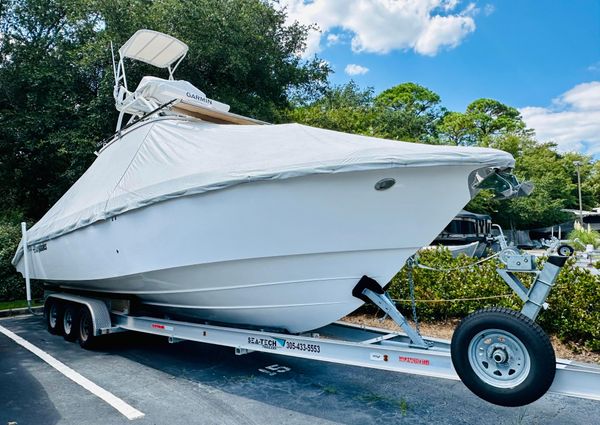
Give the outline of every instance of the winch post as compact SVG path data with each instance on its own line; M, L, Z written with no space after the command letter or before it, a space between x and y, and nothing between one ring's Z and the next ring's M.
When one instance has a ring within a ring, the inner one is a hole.
M545 306L545 302L556 280L561 269L564 265L568 257L554 256L550 256L546 262L543 268L529 288L528 299L520 312L534 320L535 320L541 309Z
M503 279L515 292L524 302L521 313L535 321L542 308L547 308L546 300L551 290L555 283L559 273L566 261L568 257L556 256L550 256L541 271L535 271L536 276L534 281L529 288L522 284L518 278L514 274L514 272L532 272L527 270L503 269L496 270Z

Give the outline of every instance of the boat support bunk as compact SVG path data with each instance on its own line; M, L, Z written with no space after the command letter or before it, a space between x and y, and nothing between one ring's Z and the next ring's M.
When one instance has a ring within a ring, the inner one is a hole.
M129 301L103 300L89 296L60 292L47 292L45 309L49 330L56 328L56 318L64 319L63 334L67 332L67 312L71 306L78 306L81 316L78 336L76 326L69 326L72 341L78 339L83 348L93 347L100 335L124 331L133 331L164 336L171 343L190 341L233 347L237 355L260 352L453 380L462 380L475 394L492 403L508 406L518 406L530 403L547 392L600 401L600 367L556 358L548 339L549 353L543 343L548 335L536 336L539 327L534 321L541 309L548 307L545 301L566 258L562 257L550 257L541 271L535 270L533 257L524 255L512 262L512 268L499 269L500 274L524 301L522 312L498 308L488 308L469 315L455 331L452 342L436 338L424 337L408 323L393 302L376 281L364 276L356 286L352 294L362 299L373 302L392 318L405 332L398 332L340 322L336 322L311 332L300 335L189 322L131 314ZM527 288L515 277L514 272L528 272L536 274L533 283ZM544 369L544 364L550 365L551 369Z

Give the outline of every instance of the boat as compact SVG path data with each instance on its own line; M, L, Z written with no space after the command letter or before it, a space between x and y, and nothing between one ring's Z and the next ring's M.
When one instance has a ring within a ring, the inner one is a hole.
M93 164L34 226L27 231L12 262L24 274L24 246L27 251L30 278L43 280L48 287L125 297L167 315L254 328L280 329L297 334L329 324L360 307L364 301L352 295L353 289L364 275L386 285L416 251L430 243L480 188L495 188L501 197L515 196L529 190L509 174L515 163L512 155L495 149L406 143L326 130L293 123L273 125L229 112L229 106L209 98L189 82L174 80L173 73L187 52L187 45L171 36L148 30L139 30L119 50L119 61L115 68L115 100L120 114L115 135L100 149ZM124 60L138 60L169 71L168 79L145 77L133 92L127 87Z

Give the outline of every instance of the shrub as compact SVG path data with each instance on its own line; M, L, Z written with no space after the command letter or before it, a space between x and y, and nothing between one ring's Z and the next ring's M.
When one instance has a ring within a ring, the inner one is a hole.
M522 308L522 302L499 276L496 270L503 265L495 258L478 265L462 269L445 271L437 271L415 268L413 272L418 311L419 318L426 320L436 320L463 317L476 310L491 305L502 306L518 310ZM562 340L582 343L593 350L600 351L600 278L593 275L587 270L574 266L574 260L569 260L560 273L555 286L550 294L548 301L550 308L540 314L538 321L547 331L555 334ZM446 248L420 252L418 261L422 264L443 269L453 269L473 264L476 260L463 256L454 259ZM410 317L411 306L407 276L407 266L393 278L388 290L390 294L397 302L399 309ZM519 274L525 285L531 282L532 274Z
M599 246L600 238L600 233L594 230L588 231L584 229L575 229L568 234L568 239L572 241L578 239L585 245L591 244L595 247ZM571 244L575 249L580 250L582 247L577 244Z
M0 300L5 301L9 301L26 298L24 280L21 275L17 273L11 262L21 238L21 233L19 225L5 222L0 222ZM42 295L42 289L40 284L36 282L32 282L32 298L40 298Z

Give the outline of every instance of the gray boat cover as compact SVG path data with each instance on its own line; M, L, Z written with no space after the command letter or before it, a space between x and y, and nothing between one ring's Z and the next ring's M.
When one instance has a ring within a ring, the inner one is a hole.
M297 124L267 125L219 125L181 118L157 118L132 127L122 137L105 148L91 166L48 212L28 232L28 244L36 244L119 214L166 200L225 188L235 185L254 181L284 179L319 173L335 173L396 167L419 167L469 164L502 168L513 168L514 160L510 154L495 149L431 145L393 141L320 129ZM21 245L13 261L15 265L22 253Z

